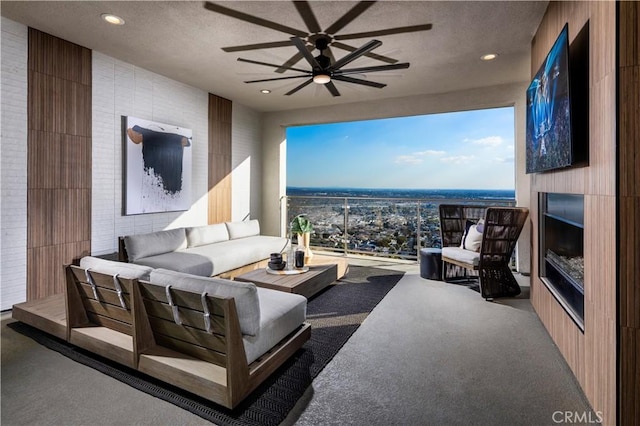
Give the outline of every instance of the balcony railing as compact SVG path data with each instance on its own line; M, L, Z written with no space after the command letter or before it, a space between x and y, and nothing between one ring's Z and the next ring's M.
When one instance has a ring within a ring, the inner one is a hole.
M515 200L511 198L497 199L455 199L431 198L427 199L348 197L314 196L287 196L282 198L282 211L285 216L287 225L297 214L306 214L315 228L311 234L311 249L347 254L359 254L398 259L417 260L420 249L426 247L441 247L441 239L438 208L440 204L466 204L500 206L515 206Z

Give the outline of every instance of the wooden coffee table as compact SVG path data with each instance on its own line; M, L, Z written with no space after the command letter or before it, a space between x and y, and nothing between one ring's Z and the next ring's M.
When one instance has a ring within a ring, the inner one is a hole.
M300 294L308 298L314 295L338 279L338 264L309 265L309 271L304 273L293 275L276 275L268 273L264 268L254 270L235 277L234 280L246 282L254 282L258 287L268 288L285 292Z

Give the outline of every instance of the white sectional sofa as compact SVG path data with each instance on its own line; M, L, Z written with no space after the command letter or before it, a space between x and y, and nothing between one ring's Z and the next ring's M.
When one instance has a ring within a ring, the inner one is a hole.
M226 272L268 259L271 253L284 251L288 243L288 238L260 235L260 225L256 219L242 222L229 222L204 226L181 228L122 237L123 242L120 246L120 250L126 250L126 257L121 252L120 259L129 262L154 268L160 268L202 276L216 276Z

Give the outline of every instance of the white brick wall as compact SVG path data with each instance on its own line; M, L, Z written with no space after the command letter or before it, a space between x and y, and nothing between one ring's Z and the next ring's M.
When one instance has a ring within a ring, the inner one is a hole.
M239 221L249 218L258 219L261 211L261 176L262 172L261 161L261 135L262 129L261 114L242 105L233 102L232 110L232 220Z
M117 251L117 238L122 235L143 233L183 226L204 225L207 221L207 183L208 93L94 51L93 56L93 117L92 250L92 254L105 254ZM192 206L188 211L127 216L122 215L122 126L121 116L132 116L193 129L192 152Z
M105 254L117 251L117 236L148 232L174 227L207 224L207 183L208 93L93 51L92 134L92 254ZM0 200L0 262L0 310L10 309L12 305L26 300L27 182L27 77L28 27L2 17L0 22L1 30L2 72L0 90L1 124ZM165 213L131 216L122 216L122 156L121 115L130 115L193 129L192 176L192 207L186 212ZM234 220L240 220L246 217L259 218L260 209L261 153L260 142L261 114L246 107L233 104L233 150L234 182L232 198Z
M27 72L28 30L25 26L2 17L0 22L1 32L1 72L0 95L1 120L0 153L0 190L1 194L0 209L0 262L1 266L0 277L0 310L10 309L12 305L26 300L26 257L27 221Z

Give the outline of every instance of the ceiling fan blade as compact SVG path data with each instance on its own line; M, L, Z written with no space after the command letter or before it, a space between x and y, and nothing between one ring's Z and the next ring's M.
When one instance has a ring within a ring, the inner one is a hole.
M300 30L273 22L262 18L257 17L238 11L207 1L204 3L204 7L208 10L228 16L247 22L285 33L302 37L306 37L308 34Z
M308 2L306 1L293 1L294 4L300 15L303 19L307 27L311 33L318 33L323 32Z
M347 64L351 62L370 51L382 45L382 42L378 40L371 40L371 41L335 62L330 68L334 70L338 69Z
M275 72L280 73L282 73L288 69L288 68L297 63L303 58L303 55L299 52L295 54L285 62L282 66L275 70Z
M330 59L330 64L336 63L335 62L336 60L332 50L330 46L325 50L322 53Z
M237 58L237 61L267 66L285 70L289 70L301 72L306 73L311 73L309 72L311 71L298 68L288 67L286 67L283 65L272 64L264 62L251 60L242 58Z
M358 79L346 76L343 76L339 75L332 78L335 80L342 81L352 83L368 86L378 88L382 88L386 86L386 84L379 83L366 80Z
M338 70L334 71L334 76L341 76L351 74L356 74L373 72L386 71L392 70L405 69L409 68L410 63L397 63L399 64L394 64L378 66L363 67L347 69Z
M334 38L337 40L347 40L365 38L376 37L410 32L414 32L430 30L432 28L432 24L424 24L422 25L417 25L402 27L394 28L383 30L365 32L349 34L341 35L336 35Z
M252 80L244 81L244 83L254 83L261 82L274 81L291 79L300 78L308 78L311 76L307 74L307 75L288 76L284 77L280 77L263 79Z
M339 92L335 86L333 82L329 81L331 82L326 83L325 86L328 90L334 97L341 96Z
M371 52L367 52L364 56L384 62L391 64L398 62L398 60L381 55ZM331 44L331 46L342 49L347 51L352 52L356 50L356 48L334 40Z
M309 63L312 67L320 69L321 67L315 58L308 49L306 43L301 39L297 37L292 37L291 40L293 44L297 47L299 51L302 55Z
M334 34L346 26L375 3L375 1L362 1L357 4L344 15L335 22L332 25L325 29L325 33L333 35Z
M291 47L291 43L288 39L287 41L273 42L243 45L226 47L223 47L222 50L226 52L232 52L254 50L271 48L284 47Z
M301 89L312 83L313 79L311 78L309 78L309 79L293 89L286 93L284 94L287 96L291 95L295 93Z

